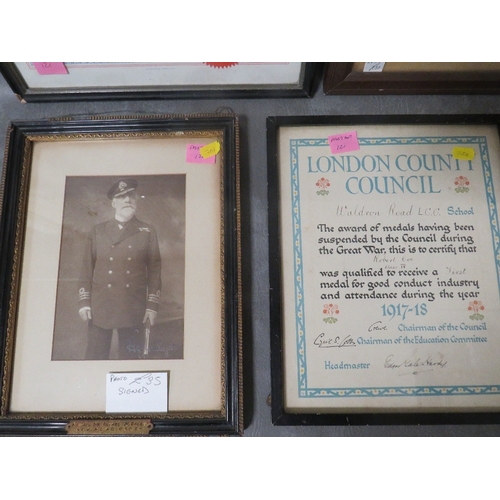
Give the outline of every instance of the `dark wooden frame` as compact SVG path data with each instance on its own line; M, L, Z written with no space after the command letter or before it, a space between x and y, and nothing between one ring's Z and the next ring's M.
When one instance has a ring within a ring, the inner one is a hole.
M280 160L279 155L279 132L281 127L343 125L348 130L352 130L358 125L378 124L399 125L421 124L426 125L496 125L500 135L500 115L391 115L381 116L276 116L267 118L268 202L269 245L270 289L271 385L272 424L280 426L325 425L422 425L449 424L500 424L500 412L419 412L406 411L390 412L328 412L328 411L300 413L287 412L284 403L284 391L285 371L283 363L284 346L282 281L283 277L281 232L280 225L281 201L278 169Z
M330 62L325 65L323 84L324 95L345 95L416 94L500 94L500 71L456 72L403 71L397 72L363 72L353 71L354 62Z
M0 63L0 72L16 95L25 102L33 102L110 100L157 99L186 99L209 98L223 99L242 98L271 98L294 97L311 97L314 89L316 69L316 63L304 62L300 82L297 86L283 85L282 87L273 85L262 85L262 89L254 86L247 88L218 88L206 85L196 89L187 86L181 89L169 89L167 85L163 88L156 87L108 87L104 85L98 88L38 89L31 89L17 68L16 63L10 62Z
M124 418L149 422L151 429L148 435L239 435L243 434L242 391L242 333L240 219L239 129L237 117L225 115L176 116L103 118L60 121L28 121L11 123L7 139L1 191L0 252L2 256L0 271L0 379L0 435L67 435L70 423L77 424L80 417L66 414L12 414L9 410L10 383L14 353L6 347L15 343L16 327L16 311L18 302L24 238L30 183L32 141L29 137L44 136L78 136L87 134L116 133L131 134L149 132L164 132L213 131L223 138L224 159L221 174L221 278L222 318L221 385L222 403L220 412L179 412L161 415L148 415L89 413L80 415L84 422L97 425L95 433L89 426L84 427L84 434L129 434L128 429L120 426ZM116 424L117 432L106 430L106 424Z

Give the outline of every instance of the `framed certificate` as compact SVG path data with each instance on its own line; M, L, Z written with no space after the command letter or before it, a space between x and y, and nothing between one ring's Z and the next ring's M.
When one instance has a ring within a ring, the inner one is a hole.
M240 435L242 431L240 228L238 142L238 122L234 116L156 116L12 123L9 129L2 183L1 243L0 356L1 389L0 434L87 435Z
M419 116L355 116L269 117L267 123L268 136L272 379L272 416L275 425L483 423L499 422L500 370L496 354L500 351L500 243L497 201L500 191L500 116Z
M10 62L0 64L0 71L15 93L25 102L82 100L137 99L231 98L286 97L310 97L313 91L315 63L293 62L150 62L143 63L133 62L68 62L52 63Z
M376 63L352 62L334 63L326 63L323 82L323 90L326 95L392 94L500 94L500 62L396 62Z

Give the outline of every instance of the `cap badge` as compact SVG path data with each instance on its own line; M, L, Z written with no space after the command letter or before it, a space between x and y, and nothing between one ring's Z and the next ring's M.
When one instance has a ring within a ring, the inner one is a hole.
M119 192L120 191L124 191L127 187L127 183L123 181L120 181L118 185Z

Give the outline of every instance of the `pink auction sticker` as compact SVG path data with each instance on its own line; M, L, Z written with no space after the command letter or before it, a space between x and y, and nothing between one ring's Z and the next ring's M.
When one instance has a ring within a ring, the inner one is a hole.
M360 148L358 140L356 131L352 131L344 133L328 136L328 141L330 145L331 153L336 154L359 150Z
M186 162L191 163L215 164L216 159L216 155L209 157L205 158L201 155L200 150L203 147L207 145L203 144L188 144L186 148Z
M68 74L66 66L63 62L33 62L34 67L40 75Z

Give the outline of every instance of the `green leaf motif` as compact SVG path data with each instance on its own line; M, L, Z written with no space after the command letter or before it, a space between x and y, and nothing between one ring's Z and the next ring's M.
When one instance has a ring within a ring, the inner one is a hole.
M478 314L480 313L476 313L468 317L472 320L475 320L480 321L484 319L484 315Z
M323 318L323 320L325 323L329 323L332 324L336 322L337 322L337 318L333 317L325 317L327 318Z

